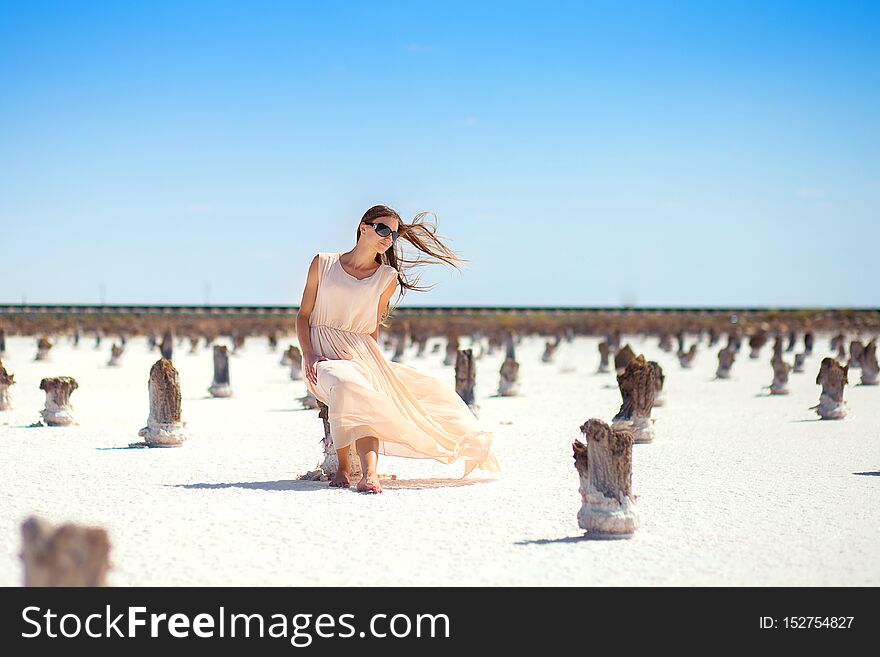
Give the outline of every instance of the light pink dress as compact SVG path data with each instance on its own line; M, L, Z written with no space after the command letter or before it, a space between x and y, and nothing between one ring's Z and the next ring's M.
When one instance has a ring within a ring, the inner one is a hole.
M398 273L391 265L383 264L370 276L359 280L345 271L339 261L340 253L320 252L318 256L318 287L315 305L310 318L311 345L315 354L332 359L316 363L317 386L305 377L306 387L328 407L330 431L337 449L350 445L360 437L371 436L378 437L380 454L413 458L432 458L447 464L463 458L465 466L464 477L476 468L491 471L501 470L492 450L492 432L483 430L472 412L451 386L414 368L387 360L371 334L377 327L379 297Z

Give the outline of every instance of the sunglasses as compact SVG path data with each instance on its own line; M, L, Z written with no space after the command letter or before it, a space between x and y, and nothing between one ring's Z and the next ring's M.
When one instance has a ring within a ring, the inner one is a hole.
M366 224L373 226L377 234L381 237L386 237L390 235L392 236L392 243L396 242L399 236L399 232L395 231L392 231L390 227L382 223L375 223L371 224Z

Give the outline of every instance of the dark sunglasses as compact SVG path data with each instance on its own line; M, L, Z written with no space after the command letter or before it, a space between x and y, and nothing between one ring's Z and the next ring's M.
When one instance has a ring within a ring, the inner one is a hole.
M382 223L375 223L371 224L367 224L373 226L377 234L381 237L386 237L390 234L392 237L392 243L396 242L399 236L399 232L395 231L392 231L390 227Z

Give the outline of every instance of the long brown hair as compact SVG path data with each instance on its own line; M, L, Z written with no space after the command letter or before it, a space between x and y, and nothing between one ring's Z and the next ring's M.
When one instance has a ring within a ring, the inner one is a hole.
M459 269L458 264L469 261L456 255L438 236L436 225L426 222L427 217L433 217L437 222L437 216L432 212L422 212L417 214L410 223L404 222L397 211L385 205L376 205L367 210L358 225L356 239L360 238L360 223L372 224L383 217L395 217L399 224L399 238L388 250L381 254L377 253L375 259L377 263L390 265L398 271L397 279L400 287L399 300L404 296L406 290L421 292L430 290L433 286L418 286L420 276L416 275L411 282L406 275L416 268L429 264L441 262ZM417 253L429 256L410 258L405 256L400 248L401 240L405 240L415 247ZM385 321L393 309L389 303L389 307L383 315L379 325L386 326Z

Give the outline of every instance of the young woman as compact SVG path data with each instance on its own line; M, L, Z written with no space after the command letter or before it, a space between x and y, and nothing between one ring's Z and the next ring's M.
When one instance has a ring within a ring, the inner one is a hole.
M500 470L492 449L492 433L481 429L472 412L451 386L413 368L387 360L378 346L378 330L387 317L387 308L399 282L403 289L425 290L406 280L401 269L402 263L421 264L420 260L406 261L396 248L399 237L420 251L453 266L462 261L435 236L435 231L422 222L427 213L418 214L410 225L403 222L396 211L383 205L370 208L358 224L355 247L344 253L319 252L311 262L296 324L307 388L328 407L330 429L340 466L329 486L346 488L350 486L350 447L354 442L363 474L356 490L378 493L382 491L376 472L378 454L416 458L431 458L448 464L463 458L466 476L476 468L492 471Z

